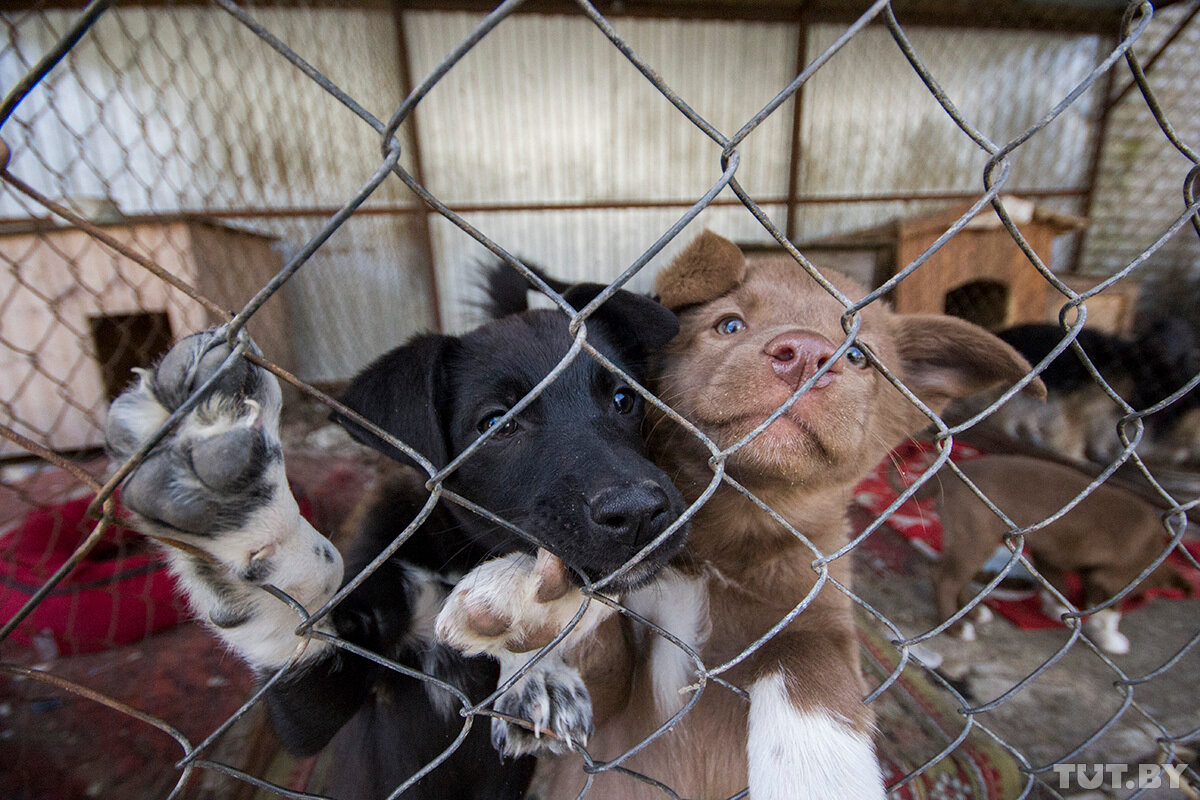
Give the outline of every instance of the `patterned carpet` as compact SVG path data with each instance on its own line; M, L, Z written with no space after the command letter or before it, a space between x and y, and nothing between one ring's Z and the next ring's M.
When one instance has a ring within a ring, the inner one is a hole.
M1019 796L1024 782L1015 760L989 737L974 727L949 754L925 766L960 737L967 724L952 693L935 683L922 667L909 663L896 681L873 702L879 730L876 741L887 785L893 786L911 772L921 770L920 774L892 791L891 797L897 800L1003 800ZM868 628L869 623L863 620L859 627L863 670L869 686L876 687L889 678L899 662L899 651L884 638Z

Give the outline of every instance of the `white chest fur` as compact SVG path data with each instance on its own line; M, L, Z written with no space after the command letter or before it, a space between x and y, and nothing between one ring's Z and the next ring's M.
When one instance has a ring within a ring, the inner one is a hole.
M751 795L757 800L884 800L883 784L871 740L825 711L799 709L793 704L781 672L762 677L751 687L748 741L749 779Z
M653 583L630 594L625 601L628 608L654 625L669 633L693 652L700 653L711 631L708 590L705 580L687 577L673 570L665 570ZM649 648L648 666L656 705L660 715L670 716L678 712L687 701L686 688L696 682L696 662L691 654L670 639L640 625L635 625L641 646Z

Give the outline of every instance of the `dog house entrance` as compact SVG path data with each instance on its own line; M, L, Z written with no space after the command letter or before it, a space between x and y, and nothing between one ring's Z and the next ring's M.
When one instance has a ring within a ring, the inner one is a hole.
M967 283L947 293L944 299L944 313L975 323L989 330L995 330L1005 327L1008 320L1008 310L1009 290L1007 286L995 281L979 280Z
M136 367L149 365L168 351L173 341L169 318L165 312L96 316L90 317L89 322L96 354L108 400L112 402L131 381L133 377L131 370Z

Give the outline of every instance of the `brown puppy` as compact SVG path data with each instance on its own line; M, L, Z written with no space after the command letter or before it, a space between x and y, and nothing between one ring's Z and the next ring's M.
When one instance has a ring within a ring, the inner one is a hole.
M813 561L839 551L848 541L846 511L857 479L928 419L872 366L876 358L935 412L952 399L1022 378L1029 366L1020 356L986 331L960 320L938 316L899 316L877 302L863 310L857 344L834 361L834 352L846 338L840 322L845 308L788 257L748 263L734 244L706 231L659 275L657 287L661 301L681 316L681 334L667 347L653 391L704 433L724 453L716 459L694 434L655 410L649 413L653 454L689 502L695 502L715 480L712 463L724 462L724 474L780 516L776 520L729 482L721 482L692 519L689 546L670 571L623 598L625 605L698 653L709 673L746 690L739 694L710 680L686 715L672 721L702 681L693 659L673 643L625 615L587 617L554 652L579 665L593 702L596 725L588 750L595 760L619 759L669 721L669 728L619 766L641 773L694 800L731 797L748 786L754 799L881 800L885 792L871 741L872 715L866 706L850 597L837 586L850 586L850 561L843 556L816 570ZM518 640L530 629L568 620L581 601L569 591L555 613L544 613L551 604L501 605L508 592L455 593L439 621L439 632L458 645L495 653L529 648ZM567 755L540 763L541 799L575 798L586 782L578 757ZM622 799L664 797L661 789L616 769L596 774L589 796ZM481 604L512 624L512 636L463 628ZM736 446L823 367L829 369L760 435ZM834 284L853 300L865 295L864 289L837 275Z
M1062 595L1067 596L1064 572L1080 573L1084 587L1083 609L1106 601L1130 583L1164 551L1167 541L1160 513L1136 494L1104 483L1058 520L1025 536L1025 550L1038 572ZM943 534L943 551L931 574L939 620L945 621L972 598L968 583L1001 544L1008 527L962 480L949 473L941 482L940 512ZM1092 479L1070 467L1025 456L997 455L966 460L958 467L988 498L1016 524L1023 528L1052 516L1088 486ZM1098 646L1111 653L1128 653L1130 641L1117 630L1120 612L1111 607L1089 616L1084 626ZM1190 584L1164 561L1136 588L1139 593L1151 588L1178 588L1190 590ZM1047 593L1043 599L1048 614L1056 618L1067 609ZM952 627L965 638L974 638L971 622L961 622Z

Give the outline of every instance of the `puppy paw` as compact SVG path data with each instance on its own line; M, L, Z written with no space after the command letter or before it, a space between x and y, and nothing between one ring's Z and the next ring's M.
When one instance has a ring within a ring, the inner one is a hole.
M550 644L574 619L587 600L580 590L570 584L566 565L544 550L535 557L519 553L486 562L468 573L453 590L439 614L436 625L437 639L469 655L488 654L500 661L502 684L521 671L535 653ZM528 727L494 718L491 733L496 748L509 755L544 752L560 753L585 743L593 728L590 697L578 671L564 659L612 611L608 606L593 600L575 625L556 646L528 668L511 688L496 701L495 711L527 721Z
M585 745L594 728L590 696L578 671L551 653L529 668L513 686L496 700L494 707L497 712L526 721L530 727L493 717L491 732L492 742L497 750L509 756L532 755L551 753L560 754ZM505 681L523 667L527 658L510 655L501 660L501 682Z
M549 644L575 617L587 600L581 591L570 584L567 566L542 549L536 558L525 553L516 553L483 563L464 576L451 593L438 616L435 629L438 640L468 655L488 654L496 658L538 650ZM600 602L591 602L579 622L561 644L577 641L612 612Z
M1069 614L1070 610L1047 591L1040 591L1039 595L1041 607L1044 615L1056 621L1061 621L1064 615Z
M983 603L979 603L974 608L971 613L972 620L976 623L981 624L986 624L991 622L994 618L993 613L987 605Z
M122 489L122 504L135 514L135 527L174 546L167 551L195 611L222 632L222 637L257 666L272 664L289 655L297 644L290 631L300 622L294 612L256 587L264 583L277 586L308 609L322 604L341 584L342 562L335 548L302 518L287 483L278 429L282 393L273 376L240 358L128 476ZM138 370L138 381L114 401L109 410L106 433L110 453L117 462L127 460L157 432L165 420L214 374L232 351L219 331L208 331L182 339L152 369Z
M1125 635L1119 632L1118 625L1121 617L1120 613L1110 608L1094 613L1084 621L1084 628L1099 648L1108 653L1120 655L1128 654L1131 649L1131 642Z
M213 536L243 527L250 516L271 502L276 490L272 466L283 461L277 431L281 401L279 388L274 377L241 359L227 371L209 393L150 453L125 482L122 502L168 536L174 532L204 536ZM122 462L134 453L189 396L214 374L232 350L217 332L209 331L186 338L174 346L154 368L138 371L138 381L114 401L109 410L106 437L111 456Z
M1095 636L1097 645L1103 650L1111 654L1123 655L1128 654L1131 650L1131 642L1125 635L1116 631L1112 631Z
M964 620L948 629L948 633L953 637L965 642L973 642L977 638L975 626L973 622Z

